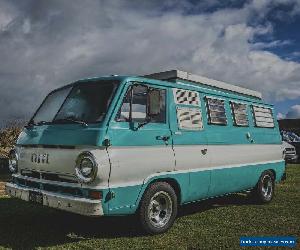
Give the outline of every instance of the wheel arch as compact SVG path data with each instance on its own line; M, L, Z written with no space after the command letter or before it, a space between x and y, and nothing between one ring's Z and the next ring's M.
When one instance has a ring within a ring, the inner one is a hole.
M181 204L182 198L182 190L179 181L175 179L177 178L167 177L157 177L149 180L145 183L141 189L141 190L136 203L137 210L139 209L141 201L146 191L150 186L151 184L159 182L165 182L169 184L174 190L176 194L177 198L177 201L178 205Z
M273 175L274 179L275 182L276 178L276 171L273 169L269 169L266 171L270 171Z
M271 169L266 169L261 172L258 180L258 182L261 177L263 173L268 171L268 172L272 173L273 177L274 177L274 181L276 181L276 171L277 170L273 169L269 168Z

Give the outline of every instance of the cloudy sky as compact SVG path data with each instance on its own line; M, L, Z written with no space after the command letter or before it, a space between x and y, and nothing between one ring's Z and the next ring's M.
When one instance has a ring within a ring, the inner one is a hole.
M300 118L300 0L206 0L202 1L182 0L127 0L115 0L111 1L99 0L0 0L0 120L2 124L13 119L28 119L49 91L80 78L114 74L138 75L176 68L261 91L265 99L275 105L279 117Z

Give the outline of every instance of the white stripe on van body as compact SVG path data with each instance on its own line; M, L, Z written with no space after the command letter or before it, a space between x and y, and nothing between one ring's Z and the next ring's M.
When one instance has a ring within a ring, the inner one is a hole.
M254 166L268 164L276 163L280 163L284 161L285 160L275 160L271 161L267 161L251 163L239 164L223 166L200 168L199 168L187 170L177 170L164 172L156 173L150 175L141 182L133 182L123 183L123 185L115 185L111 184L110 187L113 188L117 188L124 187L141 185L146 183L152 179L152 178L167 175L183 174L199 172L204 171L209 171L221 169L226 169L242 167L249 166Z
M242 167L248 165L256 165L261 164L274 163L283 161L282 156L281 146L276 144L241 144L239 145L182 145L174 146L174 150L176 155L176 166L172 169L168 161L164 152L165 146L152 146L110 147L110 154L112 166L110 182L110 187L122 187L126 186L139 185L152 176L159 176L167 173L169 174L184 173L218 169L236 167ZM207 152L204 156L200 150L207 149Z

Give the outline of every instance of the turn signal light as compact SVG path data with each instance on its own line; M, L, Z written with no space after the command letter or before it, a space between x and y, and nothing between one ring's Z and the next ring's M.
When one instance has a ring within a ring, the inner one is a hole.
M102 191L89 191L89 197L93 199L102 199Z

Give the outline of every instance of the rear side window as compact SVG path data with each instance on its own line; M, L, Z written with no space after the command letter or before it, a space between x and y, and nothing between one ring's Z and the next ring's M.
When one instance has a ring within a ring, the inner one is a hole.
M254 120L255 126L259 127L272 128L274 127L274 121L272 111L270 108L268 108L256 106L252 105Z
M179 129L186 130L202 130L203 128L200 97L198 92L196 91L181 89L174 88L173 91L174 101L177 106L176 108L177 120Z
M208 119L208 123L210 124L223 125L227 125L227 121L225 109L225 105L224 100L211 98L212 97L206 97L207 111Z
M233 124L236 126L247 126L249 125L247 113L247 105L245 104L233 102L230 102L231 109L233 118Z

